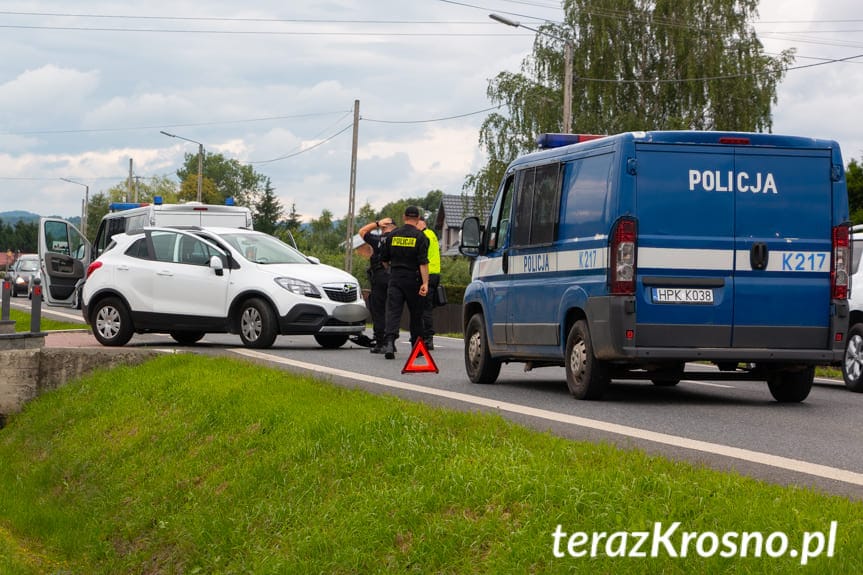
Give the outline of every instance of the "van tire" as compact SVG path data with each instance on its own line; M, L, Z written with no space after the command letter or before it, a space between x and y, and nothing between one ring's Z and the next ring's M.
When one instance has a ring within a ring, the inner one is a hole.
M326 349L335 349L339 348L347 342L350 336L347 334L328 334L315 334L314 338L320 346Z
M119 298L109 297L98 302L92 312L90 321L93 335L102 346L117 347L125 345L131 338L133 334L133 327L130 314L124 303Z
M175 331L170 333L170 336L178 343L182 345L193 345L205 336L205 332L191 331Z
M483 384L493 384L498 378L502 363L500 360L491 357L488 347L488 341L483 315L477 312L470 319L465 331L464 358L467 375L472 383Z
M572 327L567 338L565 362L567 383L570 392L575 398L588 400L601 398L610 380L610 375L607 365L602 361L596 358L594 354L589 329L586 320L578 320Z
M863 324L854 324L849 328L845 353L842 363L842 371L845 384L848 389L854 392L863 392Z
M256 297L243 302L239 309L238 327L242 342L246 347L262 349L271 347L277 335L276 316L269 304L263 300Z
M815 370L814 366L806 366L798 370L785 370L779 369L770 373L767 378L768 387L772 395L776 401L784 403L799 403L806 399L810 392L813 385Z

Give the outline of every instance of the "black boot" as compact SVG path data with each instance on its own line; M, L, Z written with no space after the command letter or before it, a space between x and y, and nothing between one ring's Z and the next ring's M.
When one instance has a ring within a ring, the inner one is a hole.
M435 349L434 348L433 337L428 337L424 338L424 342L426 349L430 351Z
M394 359L396 351L394 341L392 338L387 338L384 343L383 350L386 359Z

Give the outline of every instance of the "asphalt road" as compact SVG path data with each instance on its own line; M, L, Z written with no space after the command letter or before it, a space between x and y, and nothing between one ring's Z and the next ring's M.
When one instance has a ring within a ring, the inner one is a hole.
M179 346L167 335L135 335L129 345L233 355L303 373L313 372L336 383L462 410L492 412L522 424L577 440L603 441L725 470L731 470L767 481L814 488L863 500L863 442L858 441L863 424L863 395L847 391L841 382L819 379L807 400L799 404L780 404L774 401L765 382L733 381L683 381L673 388L654 387L649 381L614 381L602 401L576 401L568 394L563 368L542 368L525 373L521 364L505 365L496 385L471 385L464 372L462 340L437 337L432 357L440 373L401 373L410 352L405 336L393 361L350 343L337 350L321 349L311 336L279 337L271 349L260 351L243 348L237 335L210 334L195 346ZM77 311L45 308L42 314L71 321L81 318Z

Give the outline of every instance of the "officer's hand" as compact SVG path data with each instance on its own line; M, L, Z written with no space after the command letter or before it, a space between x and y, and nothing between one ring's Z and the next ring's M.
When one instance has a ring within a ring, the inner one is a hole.
M423 297L427 296L428 290L428 285L426 284L422 284L419 290L419 295Z

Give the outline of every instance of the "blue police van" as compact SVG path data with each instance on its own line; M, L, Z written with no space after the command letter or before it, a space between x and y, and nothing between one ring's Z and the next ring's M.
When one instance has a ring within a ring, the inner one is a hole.
M526 370L544 366L565 366L569 391L578 399L599 399L612 379L646 379L661 387L675 385L683 379L743 379L766 381L775 401L800 402L810 394L816 365L838 363L843 355L848 322L850 244L847 190L840 148L835 141L772 134L684 131L654 131L602 136L547 134L537 139L541 150L516 159L508 167L486 222L467 217L462 228L461 254L473 257L472 280L464 295L463 312L466 372L473 383L495 383L503 363L522 362Z

